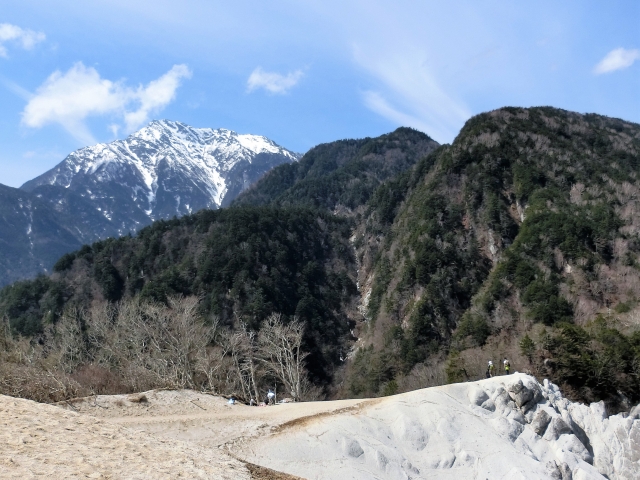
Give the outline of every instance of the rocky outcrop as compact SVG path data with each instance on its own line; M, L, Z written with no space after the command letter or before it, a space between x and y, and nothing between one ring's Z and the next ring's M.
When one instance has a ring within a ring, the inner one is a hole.
M475 382L425 389L372 401L357 412L350 411L307 422L303 430L280 430L276 438L249 444L244 459L282 471L307 478L402 479L436 478L441 479L539 479L578 480L597 479L622 480L640 478L640 407L631 412L607 417L603 402L588 406L571 402L562 396L557 386L545 380L542 384L529 375L515 374Z
M474 388L476 397L486 398L481 407L491 416L489 423L498 431L513 441L517 451L545 464L551 478L566 479L587 479L594 478L625 479L640 478L640 408L636 407L630 414L623 414L607 417L606 410L603 402L586 405L571 402L562 396L557 386L545 379L542 385L530 376L519 374L511 377L503 377L497 386L495 380L480 382ZM487 408L487 402L493 402L495 409Z

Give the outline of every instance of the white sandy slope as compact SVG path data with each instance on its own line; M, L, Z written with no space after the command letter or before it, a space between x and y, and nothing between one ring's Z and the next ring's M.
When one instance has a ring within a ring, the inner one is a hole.
M272 438L253 440L241 447L240 458L309 479L533 479L604 479L640 479L640 421L633 416L616 415L606 419L603 404L582 405L571 403L562 397L555 386L546 382L543 386L527 375L516 374L481 381L426 389L386 398L332 415L320 416L283 427Z
M580 405L563 399L555 386L546 382L542 385L527 375L515 375L427 389L379 399L300 403L261 408L227 404L224 399L191 391L145 391L146 402L138 402L139 397L126 395L92 397L55 407L0 396L0 478L32 478L40 473L53 478L182 478L249 478L250 472L238 459L306 479L575 479L640 479L640 421L635 413L606 417L602 404ZM252 478L276 479L291 478L272 473Z

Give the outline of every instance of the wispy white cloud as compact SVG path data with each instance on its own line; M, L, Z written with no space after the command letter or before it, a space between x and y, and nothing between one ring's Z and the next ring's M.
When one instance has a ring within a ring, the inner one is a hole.
M464 123L472 114L463 102L454 98L442 88L418 52L405 51L401 54L396 52L387 56L378 52L374 55L367 55L355 47L354 54L357 63L368 71L383 86L382 91L370 90L363 93L364 104L373 111L397 124L416 128L425 132L440 142L450 142Z
M120 130L121 126L117 124L110 124L108 127L109 130L112 134L114 138L117 138Z
M398 110L387 101L380 92L372 91L365 91L363 94L363 99L365 104L369 109L399 125L409 126L425 132L432 130L430 125L424 122L424 120L402 111Z
M1 75L0 76L0 83L4 86L10 91L19 97L23 98L25 100L29 100L33 96L32 93L20 85L8 79Z
M297 84L305 74L300 70L283 75L275 72L270 72L264 71L261 67L257 67L251 74L247 81L247 88L249 92L262 88L273 94L284 94Z
M125 123L127 131L132 131L148 121L151 114L158 112L174 100L176 92L183 79L191 78L192 73L186 65L174 65L172 69L158 79L151 82L145 87L140 86L131 96L133 100L139 102L139 109L125 113Z
M159 111L172 101L182 80L191 76L191 72L186 65L175 65L170 71L145 86L134 88L125 86L122 81L116 82L102 78L94 68L85 66L79 61L67 72L56 71L41 85L29 100L22 113L22 124L32 128L39 128L50 123L58 123L77 139L86 144L96 143L84 120L90 116L110 114L123 120L126 131L132 131L148 121L150 115ZM112 132L118 131L111 125Z
M610 73L614 71L624 69L630 67L636 60L640 59L640 50L634 49L617 48L609 52L594 68L593 72L597 75L606 73Z
M8 55L7 49L4 44L8 42L18 43L23 48L27 50L31 49L38 43L45 40L46 37L44 33L21 28L12 24L2 23L0 26L0 56L6 58Z

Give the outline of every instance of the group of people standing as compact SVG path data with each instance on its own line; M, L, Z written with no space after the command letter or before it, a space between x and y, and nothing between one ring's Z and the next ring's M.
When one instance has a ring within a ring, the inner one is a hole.
M276 396L275 392L271 389L269 389L265 399L262 403L258 404L254 398L250 398L250 406L262 406L275 405L276 400Z
M486 378L490 378L494 376L495 374L495 370L493 362L489 359L486 374ZM511 374L510 373L510 363L509 361L506 357L503 362L504 370L505 375Z

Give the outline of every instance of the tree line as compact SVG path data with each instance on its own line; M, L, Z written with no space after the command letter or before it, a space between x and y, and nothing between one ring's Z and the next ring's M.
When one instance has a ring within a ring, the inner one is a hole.
M186 388L235 397L243 401L259 400L269 388L274 388L296 401L318 398L322 391L311 384L304 362L307 355L303 348L304 325L296 318L287 321L284 316L274 313L267 318L259 331L252 330L239 318L240 328L233 330L221 325L217 318L205 319L199 312L200 299L196 297L170 296L166 304L134 298L113 303L102 302L88 309L70 306L56 323L47 325L40 342L31 341L12 332L5 316L0 331L0 393L48 402L59 401L79 396L137 392L157 388Z

